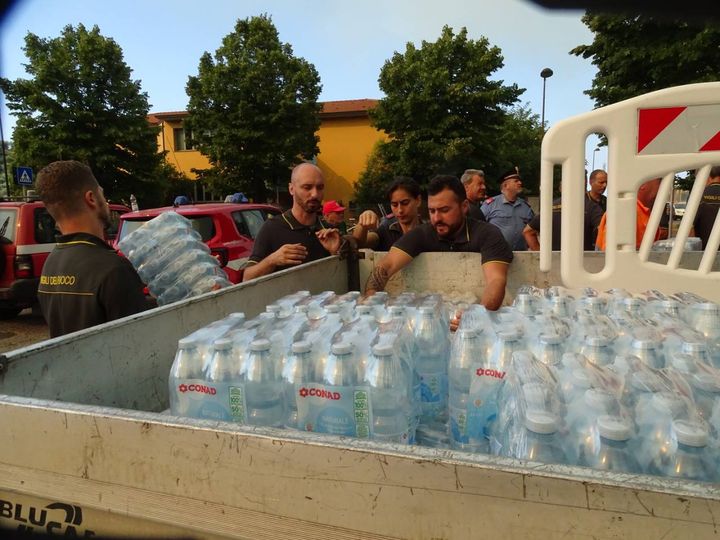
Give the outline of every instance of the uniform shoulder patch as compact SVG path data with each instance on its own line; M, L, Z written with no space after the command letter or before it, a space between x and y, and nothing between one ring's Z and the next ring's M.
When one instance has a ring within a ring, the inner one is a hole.
M494 199L493 197L488 197L483 203L487 205L492 203Z

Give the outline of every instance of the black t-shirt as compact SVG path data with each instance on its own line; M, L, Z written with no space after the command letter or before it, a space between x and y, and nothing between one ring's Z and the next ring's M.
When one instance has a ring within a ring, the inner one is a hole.
M396 217L393 217L389 219L383 219L376 231L379 239L377 246L375 247L375 251L389 251L392 246L403 236L403 232L401 226ZM420 219L419 224L423 224L425 222Z
M715 221L717 213L720 208L720 183L713 183L708 185L705 189L695 217L694 224L695 234L702 240L702 248L705 249Z
M595 248L595 241L597 237L598 229L603 213L601 205L593 200L586 193L584 212L583 237L583 250L592 252ZM552 214L552 251L561 251L561 208L562 210L561 198L558 198L553 201ZM536 231L540 233L540 215L538 214L527 224Z
M510 263L514 257L512 251L498 228L485 222L481 222L471 219L466 219L465 223L452 237L447 239L439 237L430 223L423 224L410 231L397 241L393 247L401 250L414 258L422 252L481 252L483 264L489 262L497 262Z
M143 283L130 262L116 253L104 240L88 233L75 233L58 237L58 244L48 257L43 267L38 290L39 302L52 338L143 311L148 307L143 290Z
M315 235L317 231L328 228L327 224L318 217L314 225L307 226L300 223L293 217L291 209L281 214L273 217L265 222L261 227L255 240L252 253L249 259L249 263L258 263L284 245L301 243L309 252L304 262L309 262L329 256L330 254L322 245ZM283 266L275 270L282 270L291 266Z
M487 221L485 216L481 209L481 203L475 203L471 201L467 201L469 202L469 208L468 217L475 220L484 222Z

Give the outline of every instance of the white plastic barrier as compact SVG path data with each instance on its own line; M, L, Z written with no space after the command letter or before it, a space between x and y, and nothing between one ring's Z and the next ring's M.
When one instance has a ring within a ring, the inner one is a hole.
M720 82L674 87L637 97L559 122L546 133L542 146L541 191L540 271L550 271L551 262L553 167L561 164L562 173L561 246L561 274L564 284L569 287L592 286L598 288L623 287L633 292L652 288L665 289L670 279L680 289L694 292L714 301L720 301L720 272L712 270L720 243L720 213L717 218L704 254L697 269L680 268L680 262L711 166L720 163ZM607 135L609 160L607 199L606 265L599 273L588 273L583 266L584 183L586 138L595 132ZM636 252L636 202L638 186L653 178L662 177L658 201L667 199L673 184L674 172L697 169L697 176L672 250L666 263L648 261L654 234L660 222L664 204L655 204L640 248Z

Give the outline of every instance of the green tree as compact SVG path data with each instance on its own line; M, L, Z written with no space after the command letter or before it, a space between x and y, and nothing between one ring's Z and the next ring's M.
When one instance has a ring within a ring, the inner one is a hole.
M540 166L541 144L543 132L539 116L531 111L530 104L513 107L504 115L500 130L495 142L494 160L485 166L488 189L499 191L499 176L514 166L519 167L522 178L525 194L539 194Z
M662 88L699 82L717 81L720 62L720 30L715 22L709 22L704 25L695 21L673 20L640 14L605 14L589 11L582 18L583 23L594 33L593 44L576 46L570 53L590 60L598 69L590 89L584 92L593 99L597 107L604 106Z
M499 47L491 47L484 36L477 40L468 39L465 27L456 35L450 27L445 26L438 40L432 43L423 41L420 48L408 42L404 54L396 53L382 66L378 83L386 96L370 114L374 124L392 137L384 145L389 148L384 153L394 174L410 175L422 183L437 173L455 172L484 163L494 163L497 138L506 113L504 109L516 103L523 90L514 85L506 86L502 80L490 81L490 76L504 65Z
M131 70L124 61L121 48L113 39L102 36L97 25L89 31L81 24L76 28L68 24L57 38L45 39L29 32L26 37L24 51L29 61L25 68L31 79L0 79L0 87L6 95L8 107L17 120L13 136L16 164L31 166L36 170L55 160L74 159L87 163L103 186L109 199L126 201L133 192L144 205L157 203L164 199L168 186L162 154L157 151L157 130L147 123L148 103L147 94L141 91L140 81L131 79Z
M259 16L237 21L233 32L224 37L222 43L213 56L206 52L200 59L197 76L190 76L186 89L189 99L188 109L190 116L186 122L194 146L210 159L211 168L199 174L217 191L226 192L241 190L262 201L275 183L287 184L290 167L318 153L316 132L320 125L318 97L321 89L319 76L313 65L304 59L294 56L291 45L280 42L276 28L268 16Z

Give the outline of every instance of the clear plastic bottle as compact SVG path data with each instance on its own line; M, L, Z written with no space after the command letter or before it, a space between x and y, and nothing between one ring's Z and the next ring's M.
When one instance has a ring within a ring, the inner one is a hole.
M633 449L630 444L633 433L630 421L622 417L614 415L600 415L597 419L600 442L598 452L593 454L586 454L580 464L597 469L629 473L641 473L640 465L635 458Z
M714 367L720 368L720 305L712 302L699 302L691 306L691 315L692 327L699 332L705 337L710 357Z
M658 472L666 476L706 482L715 482L717 478L717 473L711 462L711 456L708 448L709 436L707 430L700 424L683 420L674 420L672 426L677 438L677 449L668 461L667 465Z
M304 429L299 423L298 414L298 406L297 401L299 393L309 384L313 382L313 372L314 366L312 352L312 346L310 342L302 340L293 343L291 347L291 354L286 357L283 365L282 374L282 378L284 389L285 414L284 427L291 429Z
M333 344L325 362L321 380L321 390L319 408L314 420L314 431L336 435L355 436L366 438L370 436L369 415L369 397L367 391L358 390L357 369L355 365L354 350L353 344L348 342L340 342ZM357 405L361 401L363 405L359 411Z
M557 367L561 366L563 353L562 340L560 336L556 334L541 332L538 336L533 348L533 352L537 360L541 361L548 366Z
M433 307L421 305L415 327L415 335L417 350L417 355L415 366L421 380L421 399L422 411L421 424L433 425L442 431L447 420L447 383L449 348L449 329L438 318Z
M581 351L588 361L598 366L607 366L613 363L615 354L609 339L603 336L595 335L591 335L586 337L584 345Z
M525 414L525 444L521 445L521 449L518 458L545 463L554 463L561 464L566 462L566 457L559 440L558 431L560 424L560 419L550 412L528 409Z
M400 361L394 353L392 344L375 344L372 349L365 374L364 385L368 387L372 422L370 438L378 441L408 444L410 426L408 422L411 410L410 399L408 393L409 385Z
M602 415L611 415L616 416L620 414L620 405L612 394L600 389L592 388L585 391L582 397L571 402L568 407L567 420L569 427L569 433L566 440L568 457L572 463L582 464L598 453L600 444L597 420Z
M710 373L698 371L687 378L692 388L696 407L699 413L706 421L710 421L714 405L720 400L720 379L716 376Z
M271 352L271 345L269 339L262 338L253 340L250 344L250 351L245 362L245 379L246 423L255 426L266 426L277 427L282 426L284 421L283 384L281 373L280 359L275 357Z
M177 352L169 374L169 397L171 413L176 416L199 417L199 412L202 405L202 398L204 394L209 393L202 390L206 388L202 368L202 356L198 348L197 340L191 337L179 339Z
M646 366L656 369L660 369L666 366L664 356L659 348L657 347L658 341L648 338L641 337L633 340L629 354L633 355L640 359Z
M451 443L453 448L472 452L487 451L487 442L485 438L479 440L471 439L467 427L470 402L470 389L476 368L489 364L489 357L491 350L491 345L482 329L467 328L458 330L455 336L450 358L448 379L449 385L449 414Z
M681 352L689 355L699 362L708 365L713 365L712 360L707 345L704 341L695 340L693 341L683 341L681 348Z

